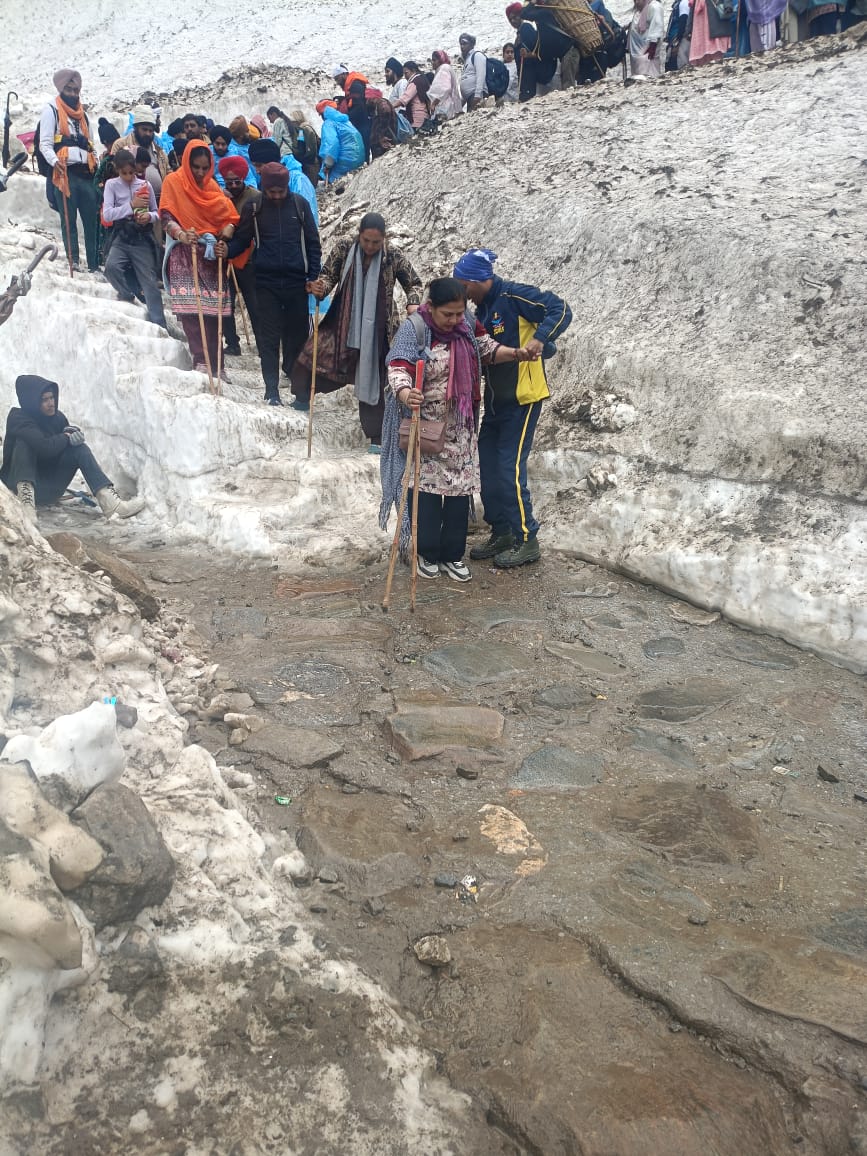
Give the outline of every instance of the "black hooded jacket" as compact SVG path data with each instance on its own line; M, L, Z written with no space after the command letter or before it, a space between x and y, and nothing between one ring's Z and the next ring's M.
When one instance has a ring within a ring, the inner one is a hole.
M59 388L57 383L35 375L22 375L16 379L16 391L20 406L11 409L8 415L4 439L0 480L7 484L11 465L12 454L16 441L20 439L33 448L40 463L46 464L60 456L70 443L63 431L70 423L59 409L50 417L40 413L41 394L50 389L54 394L56 407L59 399Z

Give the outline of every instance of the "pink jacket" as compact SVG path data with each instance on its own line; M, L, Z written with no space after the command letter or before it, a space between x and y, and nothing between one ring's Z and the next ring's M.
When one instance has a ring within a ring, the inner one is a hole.
M396 106L405 108L409 120L413 128L419 128L428 117L427 104L418 96L415 83L411 81L398 101Z

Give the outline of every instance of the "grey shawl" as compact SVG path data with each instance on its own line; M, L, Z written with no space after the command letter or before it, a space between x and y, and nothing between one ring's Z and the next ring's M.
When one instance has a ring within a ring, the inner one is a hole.
M376 406L380 401L381 387L381 369L376 326L376 319L382 261L382 252L377 253L371 261L366 276L363 271L363 256L357 241L348 252L341 278L341 284L348 274L350 263L354 261L354 281L347 346L360 352L355 373L354 392L357 401Z

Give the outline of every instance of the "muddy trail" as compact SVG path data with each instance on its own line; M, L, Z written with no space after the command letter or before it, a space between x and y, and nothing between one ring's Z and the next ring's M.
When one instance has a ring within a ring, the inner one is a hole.
M381 612L382 567L300 578L272 568L154 549L127 553L171 613L194 625L199 656L218 663L229 711L224 719L188 713L189 738L211 750L256 829L294 839L307 862L296 878L324 953L351 960L389 992L455 1089L466 1094L489 1126L489 1141L467 1137L468 1152L635 1154L867 1152L867 1137L857 1119L867 1088L867 910L864 905L867 724L863 680L782 643L750 634L660 592L559 555L513 574L477 566L471 584L420 580L417 612L408 614L408 576L399 570L391 613ZM291 1062L346 1044L327 1015L312 1018ZM253 735L233 723L243 710L265 721Z

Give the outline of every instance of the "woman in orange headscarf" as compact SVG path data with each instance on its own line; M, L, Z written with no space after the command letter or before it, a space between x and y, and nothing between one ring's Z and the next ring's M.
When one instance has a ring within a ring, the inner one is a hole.
M180 169L165 177L160 200L160 217L168 237L165 267L172 309L184 328L196 370L206 371L205 349L202 340L198 312L201 306L211 367L217 366L218 332L218 260L227 258L227 241L233 234L240 215L213 178L214 164L210 148L191 143L183 152ZM225 317L231 312L230 296L224 280L221 310ZM198 296L193 275L192 245L197 245Z

